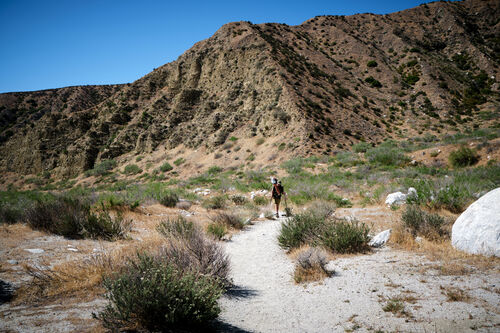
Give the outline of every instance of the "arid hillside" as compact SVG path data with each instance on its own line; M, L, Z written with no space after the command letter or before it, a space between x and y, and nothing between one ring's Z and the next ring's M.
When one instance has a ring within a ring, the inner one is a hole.
M158 152L176 154L182 149L185 159L195 165L202 160L227 166L236 161L257 159L265 163L285 155L315 155L348 149L359 141L378 143L387 138L406 138L425 134L452 133L499 124L500 5L498 1L469 0L460 2L436 2L388 15L360 14L349 16L318 16L297 26L275 23L257 24L237 22L224 25L211 37L196 44L177 59L127 85L71 87L45 91L0 94L0 171L4 173L37 174L48 172L56 177L75 176L106 160L116 159L121 165L136 156ZM272 145L256 145L257 140L264 140ZM237 150L233 147L236 140L240 143Z

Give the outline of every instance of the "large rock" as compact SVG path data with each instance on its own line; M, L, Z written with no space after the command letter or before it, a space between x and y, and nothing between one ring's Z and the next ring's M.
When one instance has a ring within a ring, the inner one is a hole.
M389 206L401 204L406 202L406 197L407 197L404 193L400 192L396 192L390 194L386 197L385 204L389 205Z
M500 187L489 192L469 206L465 212L463 212L455 222L452 229L452 245L458 249L473 254L480 254L488 256L495 256L500 257Z

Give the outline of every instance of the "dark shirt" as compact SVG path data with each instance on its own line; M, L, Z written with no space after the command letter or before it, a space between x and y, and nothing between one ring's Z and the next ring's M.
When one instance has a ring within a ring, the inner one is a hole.
M272 197L275 198L281 198L282 193L283 195L284 190L283 186L279 184L275 184L277 185L273 185L272 193Z

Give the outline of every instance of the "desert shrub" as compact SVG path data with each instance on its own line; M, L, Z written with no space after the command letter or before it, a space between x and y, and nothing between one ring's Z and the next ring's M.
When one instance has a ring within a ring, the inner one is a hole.
M463 167L470 166L476 164L479 160L479 155L473 150L462 145L458 150L452 151L449 156L449 160L450 164L454 167Z
M207 232L219 240L223 238L227 233L227 229L225 225L221 223L210 223L207 227Z
M185 159L183 158L180 158L176 159L173 163L175 164L173 165L179 166L185 162Z
M371 144L370 144L366 142L361 142L354 144L352 147L354 152L359 153L363 153L367 151L368 149L372 147Z
M355 220L349 221L332 217L326 217L307 210L305 213L298 214L287 220L282 224L280 233L278 237L278 241L281 246L286 249L293 249L305 244L313 246L321 245L329 249L333 252L342 253L351 253L362 252L368 249L369 235L368 237L369 229L366 225Z
M257 145L262 145L265 141L265 139L263 138L258 138L256 142Z
M224 196L219 195L207 199L203 201L202 206L207 209L221 209L225 208L226 204L226 197Z
M23 208L13 204L2 202L0 202L0 224L4 223L8 224L12 224L21 221L24 215L24 210Z
M371 76L370 76L366 78L365 77L365 82L369 83L372 87L377 87L375 88L382 87L382 84L377 80Z
M222 285L212 278L195 272L181 271L173 264L150 255L138 253L137 258L131 260L123 271L104 280L104 286L107 291L106 298L111 302L96 317L102 321L104 326L109 329L126 329L138 326L153 331L169 331L188 327L199 326L216 318L220 312L217 302L223 291Z
M367 62L367 67L377 67L378 63L376 61L372 60L371 60Z
M92 212L90 205L82 200L68 197L58 197L52 201L44 202L38 202L26 211L26 222L34 229L41 230L74 239L86 238L112 240L119 238L123 238L130 228L130 221L123 220L120 215L112 219L106 210L96 213Z
M267 204L268 204L269 201L263 196L255 196L253 199L253 201L256 205L263 206Z
M371 163L380 165L385 166L401 166L408 162L409 162L409 158L398 148L383 146L372 148L366 151L365 155Z
M92 168L94 169L87 170L85 173L86 176L104 176L109 174L111 170L115 168L117 164L118 163L114 160L104 160L97 164Z
M328 254L323 250L316 248L309 248L298 255L294 273L294 282L299 283L313 281L317 281L330 276L334 273L326 268L326 266L328 263Z
M289 249L297 248L301 246L315 241L320 232L325 220L321 217L308 212L304 213L298 214L287 220L282 223L280 233L277 240L282 248Z
M135 164L130 164L126 166L125 167L123 173L129 175L134 175L142 172L143 171L140 167Z
M364 252L369 248L368 243L370 239L368 235L369 229L366 225L355 220L351 221L343 220L337 220L333 223L328 223L321 237L322 244L333 252L340 253L351 253Z
M163 194L159 201L160 203L161 204L167 207L175 207L176 205L179 201L178 195L176 193L172 192L168 192Z
M157 231L165 237L171 237L175 239L188 239L192 237L194 232L196 232L194 222L186 220L183 216L179 215L179 216L172 218L168 218L167 220L160 222L156 228Z
M224 212L221 211L210 215L209 217L211 221L217 224L222 224L228 227L231 227L237 229L243 229L244 225L244 221L237 215L232 213Z
M349 199L339 196L332 192L328 192L325 198L325 200L332 201L336 203L337 207L352 207L352 203Z
M289 174L296 174L301 172L303 167L305 163L304 159L300 158L293 158L283 163L282 166Z
M234 195L230 197L231 201L237 205L243 205L247 203L248 201L246 197L239 195Z
M222 168L217 166L213 166L208 169L208 174L210 175L214 175L219 173L222 172Z
M414 236L418 234L431 239L436 239L447 235L447 233L443 228L445 224L445 219L437 214L428 213L424 211L415 205L408 205L403 213L401 218L403 223L405 227L409 229Z
M207 238L203 231L195 224L181 217L177 217L172 220L168 220L158 226L158 230L164 237L167 242L167 246L163 247L155 254L161 259L174 264L182 271L189 272L198 272L205 276L209 276L219 281L222 285L227 286L231 285L229 278L229 259L220 246L214 240Z
M164 163L160 166L160 170L163 172L167 172L173 170L173 167L169 164L171 163L166 162Z

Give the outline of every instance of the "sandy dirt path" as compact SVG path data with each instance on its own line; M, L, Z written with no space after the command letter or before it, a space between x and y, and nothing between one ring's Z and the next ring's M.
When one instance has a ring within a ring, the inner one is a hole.
M419 267L429 264L423 257L386 248L370 254L338 259L334 261L337 274L321 283L297 285L292 281L293 262L278 245L277 240L282 219L261 222L249 227L246 231L236 235L225 246L232 262L232 277L236 287L221 299L221 321L228 325L220 331L249 332L341 332L354 330L358 332L373 331L428 332L470 332L474 331L493 332L500 329L499 299L497 292L484 290L481 286L498 284L498 275L457 277L441 276L430 270L423 274L416 274ZM481 299L481 307L470 302L448 302L442 291L443 287L454 286L469 290L471 298ZM394 297L404 298L405 315L398 315L382 310L388 299Z

